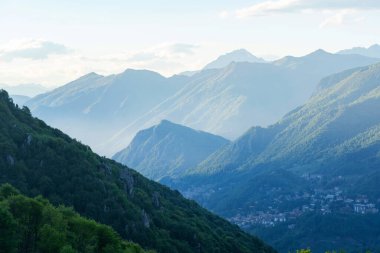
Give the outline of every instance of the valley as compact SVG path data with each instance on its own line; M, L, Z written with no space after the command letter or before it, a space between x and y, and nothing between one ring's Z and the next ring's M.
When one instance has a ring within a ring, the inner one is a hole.
M0 253L380 253L380 29L380 1L369 0L331 1L320 0L152 1L88 1L0 0L0 66Z

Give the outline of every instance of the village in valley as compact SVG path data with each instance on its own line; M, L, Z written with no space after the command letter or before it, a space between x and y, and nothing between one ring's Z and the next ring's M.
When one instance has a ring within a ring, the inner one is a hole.
M324 190L320 188L315 189L311 192L303 192L293 195L278 195L273 200L272 205L268 206L262 210L258 210L259 203L256 200L255 204L250 206L251 211L229 218L229 221L241 227L246 228L259 225L266 227L273 227L279 224L287 222L289 223L288 228L293 229L295 225L291 223L297 218L306 213L320 213L324 215L329 214L336 213L355 214L360 215L377 214L379 211L380 199L375 200L371 200L365 195L347 196L339 187L335 187L328 190ZM323 177L319 175L304 175L308 181L312 181L314 183L318 183ZM281 207L285 203L289 204L286 206L292 206L292 208L285 210ZM275 188L271 191L281 191L281 189Z

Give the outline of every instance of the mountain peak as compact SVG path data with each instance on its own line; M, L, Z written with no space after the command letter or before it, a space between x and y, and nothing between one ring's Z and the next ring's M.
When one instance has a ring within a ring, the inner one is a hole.
M123 74L133 73L138 72L146 72L144 71L149 72L151 71L146 70L141 70L129 68L125 69L122 73Z
M239 49L238 49L225 54L226 55L244 55L253 56L249 51L243 48Z
M91 73L86 74L83 76L79 77L78 81L80 79L98 78L103 77L103 76L98 74L94 72L89 72Z
M373 44L373 45L368 48L368 49L373 50L373 49L380 50L380 45L378 44Z
M148 76L155 77L164 78L161 74L154 71L149 70L145 69L134 69L128 68L118 75L119 76L137 76L141 77Z
M176 124L166 119L163 119L163 121L162 119L158 125L176 125Z
M165 129L169 129L175 127L181 127L185 128L185 126L179 125L172 122L168 120L164 119L160 121L160 123L152 127L154 128Z
M262 63L266 61L261 58L259 58L255 56L245 49L238 49L233 51L232 51L220 56L215 60L205 66L203 69L214 69L223 68L227 66L233 62L258 62Z
M183 125L173 123L167 120L162 120L159 124L138 132L129 146L113 156L115 160L133 167L143 174L153 179L158 180L168 177L177 177L186 174L187 170L194 167L212 153L229 142L222 137L201 131L198 131Z
M173 122L166 119L162 119L157 125L155 125L148 129L147 130L151 129L151 130L155 131L159 130L158 131L164 134L166 134L169 132L174 132L178 134L186 132L188 133L193 132L202 132L191 128L184 125L178 124Z
M330 55L332 54L322 49L319 49L307 55L308 56L321 56Z

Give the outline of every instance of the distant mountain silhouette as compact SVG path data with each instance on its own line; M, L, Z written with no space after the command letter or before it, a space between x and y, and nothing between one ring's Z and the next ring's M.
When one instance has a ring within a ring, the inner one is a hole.
M365 56L369 57L380 58L380 45L376 44L373 45L367 48L363 47L355 47L351 49L342 50L337 53L339 54L356 54Z
M158 123L164 118L195 129L199 129L231 139L236 138L247 130L253 125L266 126L274 123L289 111L301 105L310 97L318 83L325 76L355 67L364 66L378 62L380 60L357 55L339 55L327 53L323 49L302 57L286 57L272 63L232 63L227 68L205 70L191 77L189 81L174 95L166 99L148 112L129 124L103 147L109 146L122 148L132 139L131 134L142 128L147 128Z
M26 105L30 108L34 115L44 120L55 127L62 129L72 136L92 146L98 152L97 145L102 144L126 125L145 113L157 104L180 89L187 78L182 76L175 76L170 78L166 78L154 72L145 70L133 70L129 69L120 74L107 76L102 76L95 73L90 73L82 77L52 91L38 96L28 101ZM103 153L107 153L103 149Z
M126 147L139 130L145 129L157 124L164 119L231 139L236 138L246 131L253 125L267 126L275 122L290 110L304 103L310 97L321 78L351 68L364 66L378 62L378 59L355 55L346 55L332 54L319 50L303 57L287 57L271 63L256 63L242 62L232 63L221 69L206 69L190 77L181 75L166 78L154 72L143 70L128 70L118 75L102 76L92 73L47 93L37 96L26 103L34 115L89 145L97 152L110 156Z
M264 63L265 61L264 59L256 57L246 50L244 49L240 49L225 54L220 56L215 60L206 65L203 69L217 69L224 68L231 64L231 63L238 62L243 62L260 63Z

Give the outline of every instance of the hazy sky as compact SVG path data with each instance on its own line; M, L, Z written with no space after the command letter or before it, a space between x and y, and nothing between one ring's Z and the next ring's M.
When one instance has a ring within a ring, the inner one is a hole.
M320 48L333 52L346 48L357 46L369 46L380 41L380 0L374 0L195 0L182 1L164 0L134 0L0 0L0 83L16 84L21 83L39 83L52 86L63 84L91 71L103 74L117 73L129 68L143 68L157 71L167 76L181 71L199 69L222 53L243 47L256 55L268 58L278 57L286 55L303 55Z

